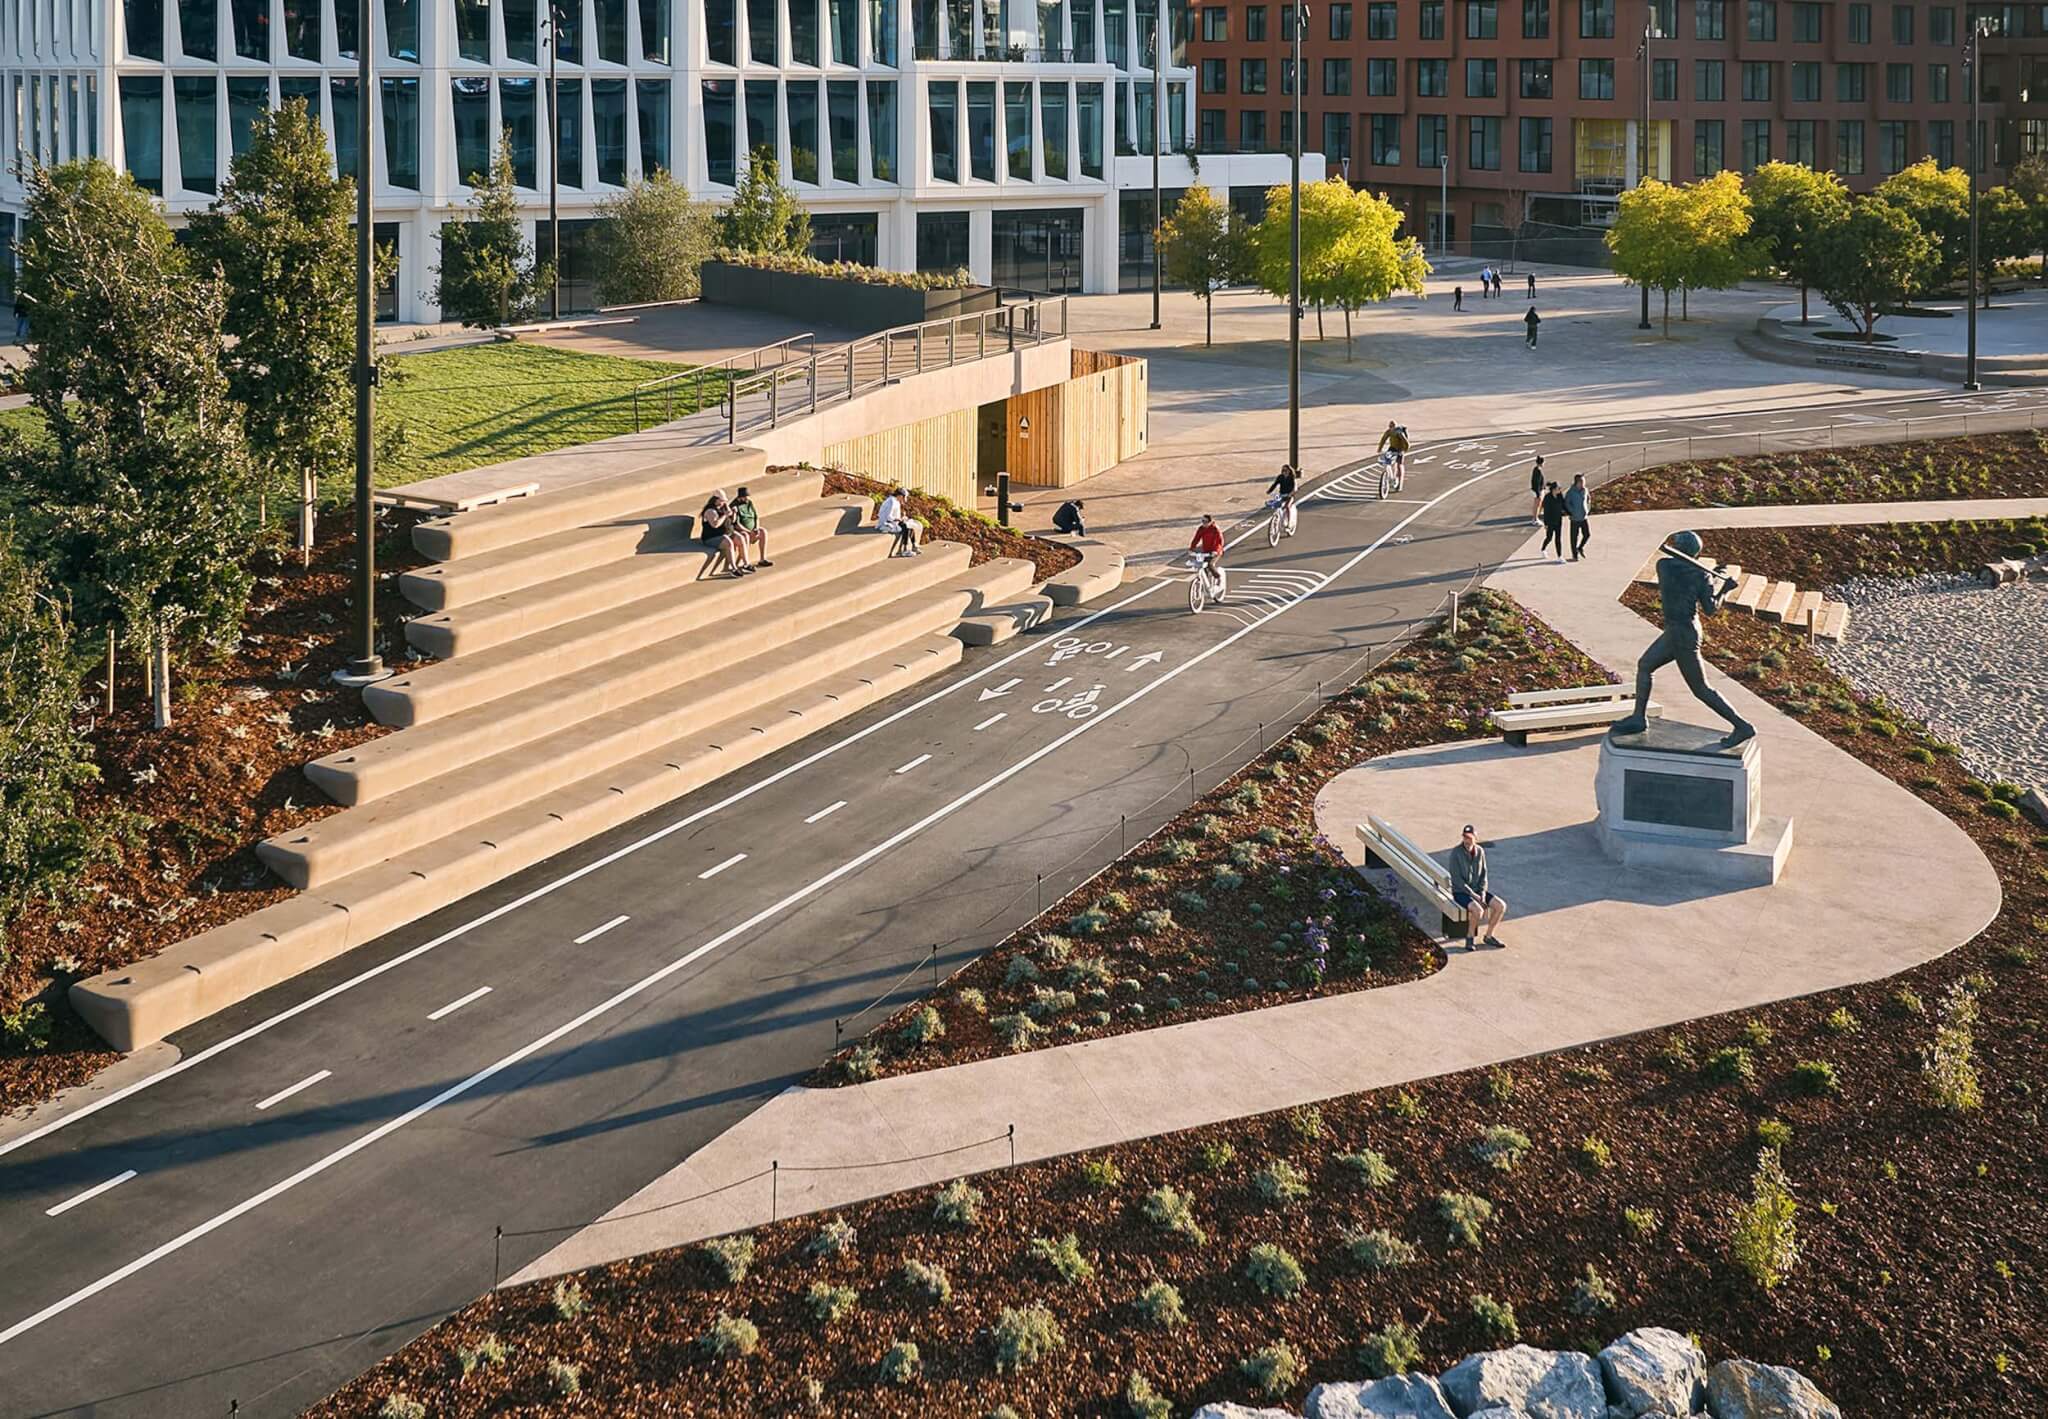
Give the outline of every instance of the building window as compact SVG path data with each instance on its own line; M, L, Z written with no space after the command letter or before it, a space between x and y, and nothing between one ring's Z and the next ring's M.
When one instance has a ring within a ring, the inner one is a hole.
M1854 63L1841 63L1836 65L1837 89L1837 102L1863 102L1866 97L1866 65Z
M1200 88L1203 93L1218 94L1227 92L1227 60L1220 58L1206 58L1201 60L1200 75Z
M1398 28L1398 6L1385 0L1375 0L1367 6L1367 39L1377 41L1391 41L1397 38Z
M1801 43L1819 43L1821 39L1823 6L1813 0L1796 0L1792 7L1792 40Z
M1905 121L1882 121L1877 124L1880 170L1887 175L1899 173L1907 166L1912 124Z
M1580 38L1613 38L1615 33L1615 0L1579 0L1580 26Z
M182 51L188 58L212 62L218 58L218 18L214 0L178 0ZM59 14L68 14L68 7L59 7Z
M270 30L270 6L267 0L231 0L230 13L236 57L269 63L271 57ZM387 12L387 28L391 28L391 18Z
M1743 102L1769 102L1772 97L1772 73L1774 66L1767 62L1745 61L1742 66L1741 77Z
M172 82L180 151L180 183L187 191L211 193L217 191L218 179L217 125L218 113L218 82L212 74L200 76L177 76Z
M1836 152L1835 170L1843 175L1860 175L1865 171L1864 124L1862 120L1845 120L1835 122Z
M1777 17L1775 0L1748 0L1746 28L1747 37L1754 41L1775 41L1777 37Z
M1279 62L1280 69L1281 87L1280 91L1284 95L1292 95L1295 91L1295 67L1293 58L1282 58Z
M557 150L559 154L559 181L564 187L582 187L584 180L581 137L583 125L583 88L581 79L566 79L559 82L559 107L555 117Z
M771 78L758 78L744 82L742 92L742 109L745 127L742 136L742 158L748 158L765 148L770 155L777 153L781 106L778 82Z
M1397 95L1398 60L1389 58L1372 58L1367 61L1367 92L1369 96L1389 97Z
M897 83L893 80L869 80L866 85L871 175L876 182L897 182L896 161L896 103ZM1064 168L1064 140L1062 146L1062 164ZM1065 92L1063 86L1059 91L1063 100Z
M916 269L921 272L950 272L965 268L969 258L968 249L969 215L965 212L917 212L916 217Z
M1910 4L1894 4L1891 9L1893 42L1903 46L1912 44L1914 40L1914 11Z
M1280 38L1283 43L1291 43L1294 38L1296 11L1293 4L1279 6L1280 22Z
M1656 101L1675 102L1677 97L1679 61L1675 59L1653 59L1652 78L1652 98Z
M1936 6L1929 10L1928 39L1931 44L1941 47L1949 47L1955 43L1955 9L1948 6Z
M1851 3L1846 8L1846 32L1849 43L1870 44L1872 36L1871 7L1868 3Z
M1028 182L1033 177L1033 144L1031 87L1029 83L1009 82L1004 85L1004 109L1006 168L1009 178Z
M671 63L670 12L667 0L640 0L639 10L642 58L649 62L665 65ZM527 41L526 51L530 56L532 45Z
M590 81L593 135L597 162L596 176L599 183L624 187L627 181L628 127L626 81L622 79L594 79ZM815 181L816 161L816 92L812 88L809 92L809 124L806 151L797 151L798 131L793 120L791 127L792 157L799 162L807 157L812 176L806 180ZM791 99L792 120L796 112L795 91L803 86L791 86Z
M1771 123L1767 120L1743 119L1741 133L1741 158L1742 170L1746 173L1753 172L1760 166L1770 161L1770 135Z
M499 80L501 125L508 139L516 186L532 190L538 187L538 117L536 81L533 77L507 77ZM392 104L391 80L386 79L384 99L387 121ZM390 135L387 131L387 166L390 162L389 141Z
M1818 123L1813 120L1792 120L1787 123L1785 161L1810 167L1817 166L1817 137Z
M1497 98L1497 60L1490 59L1468 59L1465 64L1465 78L1466 96L1470 98Z
M1520 119L1520 149L1518 166L1520 171L1546 173L1552 171L1552 144L1553 122L1550 118L1525 118Z
M255 122L269 107L269 81L268 77L232 78L227 79L227 99L231 158L240 156L250 148ZM77 111L77 82L74 77L68 84L66 132L71 136L74 157L78 156Z
M161 60L163 56L163 0L125 0L123 10L125 25L126 52L131 58ZM19 10L16 14L14 42L18 50L21 45ZM141 85L131 86L123 82L124 94L132 88L141 93ZM161 95L157 99L159 117L161 113ZM36 11L31 7L29 11L32 20ZM158 164L160 169L160 143Z
M1267 140L1267 114L1262 110L1241 110L1239 114L1239 150L1243 152L1262 152L1266 150Z
M1945 103L1950 101L1949 66L1944 63L1933 63L1928 66L1929 98L1932 102Z
M1323 62L1323 94L1327 96L1348 96L1351 92L1352 77L1351 72L1351 62L1348 58L1334 59L1326 58Z
M1263 5L1247 7L1245 39L1250 42L1264 42L1267 38L1267 7Z
M1215 6L1205 6L1202 11L1203 21L1203 40L1207 43L1223 43L1229 41L1228 12L1227 7Z
M163 126L164 114L163 78L160 74L119 76L118 85L123 134L123 162L128 173L139 186L152 193L162 193Z
M1085 83L1079 86L1076 97L1077 121L1082 177L1100 180L1104 172L1104 85Z
M1416 92L1419 97L1447 97L1447 59L1421 59L1415 61Z
M1725 0L1695 0L1695 38L1699 40L1725 40Z
M1241 59L1240 64L1240 93L1246 95L1259 95L1267 92L1267 61L1263 59Z
M1524 59L1519 61L1519 91L1521 98L1548 99L1553 96L1553 61L1546 59Z
M1420 11L1419 34L1423 40L1440 40L1445 37L1444 0L1422 0Z
M322 15L319 0L283 0L282 12L287 54L292 58L319 62L322 58ZM156 42L161 46L160 34Z
M1913 65L1904 63L1886 64L1886 97L1890 103L1911 104L1913 93Z
M1465 0L1465 34L1467 38L1482 39L1498 38L1498 0Z
M1696 60L1695 65L1695 103L1719 102L1724 99L1724 62L1719 60Z
M729 79L704 81L702 87L703 140L708 181L732 186L736 179L737 108L735 82Z
M490 59L490 6L482 0L455 0L453 8L459 59L470 62L488 63ZM314 30L314 53L297 57L318 58L317 39L320 11L319 0L285 0L288 47L298 54L291 42L294 4L309 17Z
M358 130L357 81L355 77L334 77L329 80L331 110L333 121L333 143L337 174L344 177L357 176Z
M746 0L746 12L749 37L748 52L755 63L774 66L778 61L779 18L774 0Z
M1352 38L1352 5L1348 3L1334 3L1329 6L1329 38L1334 41L1346 41Z
M1467 118L1468 154L1468 166L1475 170L1497 170L1500 166L1500 119L1496 117Z
M971 83L967 84L967 113L966 134L969 152L969 174L975 180L991 182L995 181L995 152L996 100L994 83ZM1145 125L1148 144L1150 136L1150 126L1148 121Z
M1697 120L1694 125L1694 168L1696 177L1709 177L1724 169L1724 125L1722 119Z
M1370 118L1371 162L1377 166L1398 166L1401 162L1400 127L1400 116L1396 114L1373 114Z
M451 80L451 99L458 182L474 186L476 179L488 172L491 160L490 103L490 80L485 77L457 77ZM340 135L337 119L337 141Z
M1225 151L1225 139L1227 116L1226 110L1205 108L1198 114L1198 137L1199 151L1207 153L1219 153ZM1048 159L1051 150L1048 146Z
M1324 115L1323 151L1327 163L1336 164L1348 162L1351 156L1351 117L1350 113L1330 112Z
M787 7L790 42L790 63L816 67L819 61L820 26L816 0L791 0ZM602 7L608 0L596 0L600 7L600 32L603 26ZM815 109L815 94L811 105Z
M831 176L834 181L853 183L860 181L859 162L860 89L858 80L832 80L827 83L827 120L831 159ZM643 112L643 166L651 173L655 164L646 149L646 126ZM648 81L640 80L635 84L643 93L649 86Z
M1927 123L1929 153L1941 166L1955 166L1955 126L1953 120L1932 120Z
M1435 168L1441 165L1447 157L1446 130L1447 120L1445 115L1422 115L1417 118L1417 140L1418 162L1423 168Z
M1615 61L1611 59L1582 59L1579 63L1579 98L1584 99L1612 99L1614 95L1614 77Z
M1817 62L1804 62L1796 61L1790 64L1790 100L1797 102L1818 102L1821 97L1821 65Z

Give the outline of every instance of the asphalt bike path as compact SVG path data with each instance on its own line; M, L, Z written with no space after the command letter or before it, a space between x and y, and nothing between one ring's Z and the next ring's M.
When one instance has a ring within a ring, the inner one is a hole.
M628 1195L815 1064L833 1045L833 1027L933 960L942 974L980 953L1233 771L1359 672L1410 624L1525 538L1528 457L1542 451L1555 473L1625 442L1788 428L1828 410L1748 415L1419 444L1401 494L1379 501L1370 460L1309 484L1296 536L1268 549L1262 517L1233 531L1228 601L1194 617L1181 578L1149 579L1002 648L971 652L962 667L712 787L182 1034L177 1068L0 1146L0 1414L185 1414L292 1414ZM1855 406L1877 417L1927 417L1936 403L1902 399ZM1971 406L1988 413L2021 408L2004 392ZM904 1155L895 1139L876 1138L876 1160Z

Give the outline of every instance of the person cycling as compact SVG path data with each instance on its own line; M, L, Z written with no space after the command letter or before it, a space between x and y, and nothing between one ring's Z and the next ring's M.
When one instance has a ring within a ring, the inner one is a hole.
M1397 481L1405 474L1405 454L1410 445L1406 428L1390 419L1386 429L1380 437L1377 450L1384 452L1391 452Z
M1225 545L1221 531L1210 514L1205 513L1193 535L1189 547L1191 558L1199 573L1204 565L1204 557L1208 567L1219 572Z
M1292 531L1296 523L1295 492L1298 480L1297 472L1292 465L1283 464L1278 475L1270 482L1266 490L1271 505L1271 496L1277 493L1279 505L1284 509L1288 531Z

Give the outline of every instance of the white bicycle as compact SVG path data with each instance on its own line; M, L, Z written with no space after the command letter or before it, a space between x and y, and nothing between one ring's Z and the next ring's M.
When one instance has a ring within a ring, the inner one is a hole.
M1399 452L1390 449L1379 456L1378 498L1384 499L1394 492L1399 492L1402 486L1405 460Z
M1268 545L1277 547L1283 536L1293 536L1297 528L1298 516L1294 499L1275 496L1267 504L1271 511L1268 527Z
M1212 553L1197 552L1189 554L1193 572L1189 582L1189 602L1191 612L1199 614L1212 602L1220 604L1226 595L1226 579L1224 569L1215 563Z

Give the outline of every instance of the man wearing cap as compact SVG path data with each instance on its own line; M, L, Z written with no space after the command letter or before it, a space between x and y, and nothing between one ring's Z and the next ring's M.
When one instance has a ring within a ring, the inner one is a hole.
M1485 851L1476 838L1474 825L1467 823L1462 829L1460 845L1451 852L1448 867L1454 902L1465 911L1467 930L1467 950L1475 949L1483 929L1485 945L1497 948L1505 946L1493 933L1505 917L1506 901L1490 891Z
M1635 714L1611 725L1610 736L1645 733L1654 672L1675 661L1692 694L1731 725L1722 747L1736 747L1754 736L1755 731L1705 679L1701 655L1703 632L1700 616L1716 614L1733 583L1715 576L1698 560L1704 544L1696 533L1683 530L1669 539L1666 555L1658 560L1657 571L1663 631L1637 661Z

